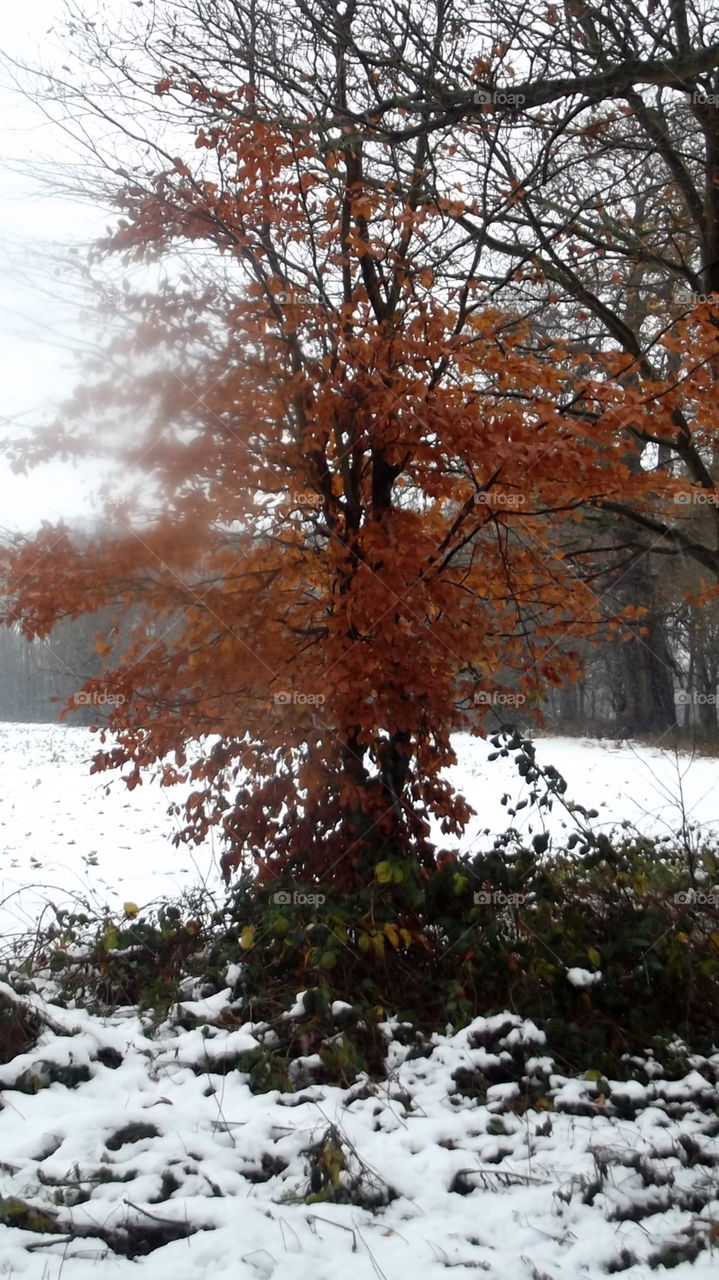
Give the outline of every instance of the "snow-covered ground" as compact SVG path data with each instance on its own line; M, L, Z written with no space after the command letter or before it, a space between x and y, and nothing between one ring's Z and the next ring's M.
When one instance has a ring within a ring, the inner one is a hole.
M89 762L97 740L86 728L50 725L0 725L0 751L3 761L3 785L0 800L0 937L25 934L40 919L49 920L47 903L67 903L71 895L87 898L98 909L107 903L115 910L128 899L142 907L163 896L175 896L202 883L211 891L220 890L219 849L211 839L199 847L174 847L170 839L178 823L167 816L168 803L182 796L182 788L164 790L151 780L131 792L113 775L89 775ZM707 833L719 833L719 760L667 753L638 745L545 737L537 742L538 762L555 766L568 781L568 799L600 812L594 826L606 830L624 821L646 833L668 834L681 829L683 817ZM475 850L492 844L483 831L504 831L510 821L500 799L505 793L518 802L527 792L511 758L489 762L490 743L462 734L456 740L458 763L449 775L478 812L460 847ZM574 827L565 809L556 804L550 815L527 807L510 820L523 832L532 833L548 828L559 841Z
M445 1280L449 1273L458 1280L600 1280L619 1271L625 1280L709 1280L717 1275L716 1230L719 1219L719 1121L712 1110L719 1077L719 1057L693 1060L682 1080L665 1080L649 1066L648 1079L614 1084L564 1077L547 1054L542 1031L513 1014L478 1019L459 1032L435 1036L419 1057L398 1043L387 1025L387 1078L380 1082L360 1079L348 1088L308 1082L293 1093L252 1093L236 1055L257 1047L268 1028L253 1023L231 1029L211 1025L231 998L230 988L204 1002L205 1024L189 1030L168 1023L152 1038L130 1012L104 1020L25 997L51 1023L36 1046L0 1069L0 1274L25 1280L202 1280L379 1280ZM332 1167L356 1189L349 1204L309 1199ZM477 1079L514 1061L521 1082L490 1085L479 1100L457 1075ZM692 1240L704 1243L698 1257L674 1254L672 1271L656 1265ZM521 1105L531 1087L535 1105ZM0 983L0 996L19 997Z
M592 823L593 829L607 831L623 823L645 834L668 836L681 831L684 823L694 825L709 836L719 833L719 759L656 749L638 744L544 736L535 741L537 762L541 766L553 765L567 781L566 799L599 813ZM488 845L481 835L484 828L496 833L508 827L507 809L500 804L501 796L508 792L512 803L523 798L528 791L517 774L512 758L487 762L494 749L487 741L460 734L456 740L458 764L448 775L473 806L478 815L466 832L462 846L476 848ZM557 803L549 816L530 807L519 812L511 822L522 834L548 830L559 842L575 828L565 809Z
M631 1082L568 1079L559 1073L540 1030L513 1014L475 1020L470 1028L436 1037L415 1057L387 1031L387 1077L381 1083L362 1080L345 1089L309 1081L292 1093L253 1094L236 1056L272 1040L270 1028L244 1023L239 1005L226 1020L232 987L205 1000L190 991L184 1013L199 1020L195 1027L173 1019L154 1032L131 1010L103 1019L0 984L0 1014L25 1003L45 1026L35 1044L0 1068L0 1276L21 1280L201 1280L388 1280L486 1277L490 1280L596 1280L617 1272L626 1280L708 1280L719 1272L719 1055L687 1062L683 1079L668 1080L648 1062ZM203 884L219 887L217 852L209 843L191 852L172 847L166 814L169 793L149 784L132 791L86 771L94 740L87 729L0 725L4 786L0 807L0 928L7 934L25 933L48 904L78 893L96 903L147 902ZM626 820L641 831L668 834L690 821L706 834L719 834L718 761L678 758L639 746L544 738L537 743L539 763L552 764L569 780L568 798L598 811L603 830ZM476 849L508 824L501 794L520 800L526 789L508 760L488 763L489 744L460 736L454 777L479 813L464 845ZM365 1191L378 1192L378 1207L308 1201L312 1168L328 1167L339 1143L346 1176L361 1176ZM520 829L565 835L566 811L557 807L549 816L521 810L514 822ZM487 1081L514 1061L519 1081L462 1089L458 1068ZM171 1238L143 1257L141 1242L153 1231ZM694 1261L685 1260L690 1237L705 1244Z
M4 723L0 725L0 750L4 763L0 813L0 936L23 935L40 919L49 924L48 902L60 905L85 897L98 911L106 902L114 909L128 899L143 907L160 896L175 896L199 884L219 885L218 859L211 841L198 848L174 847L171 837L179 824L167 816L170 799L181 798L182 787L169 792L150 780L130 792L121 778L108 774L89 775L90 762L99 740L86 728L52 725L16 725Z

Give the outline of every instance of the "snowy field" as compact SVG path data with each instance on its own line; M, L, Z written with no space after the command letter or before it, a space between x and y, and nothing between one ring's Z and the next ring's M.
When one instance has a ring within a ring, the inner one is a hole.
M89 775L89 763L97 740L88 729L64 726L0 724L0 749L4 761L0 816L0 935L6 939L29 932L40 918L49 921L48 903L66 904L73 895L86 898L99 910L105 903L116 909L129 899L142 907L163 896L175 896L200 884L212 891L220 890L219 849L211 839L199 847L174 847L170 839L178 821L167 818L167 803L182 796L182 788L164 790L150 780L131 792L112 774ZM666 835L681 829L684 819L707 833L719 833L719 760L678 756L638 745L547 737L537 742L538 763L553 764L568 781L567 799L599 811L594 826L607 831L625 821L639 831ZM457 739L458 764L449 775L477 811L461 847L476 850L491 845L490 833L502 832L511 823L500 801L503 793L520 802L527 790L510 759L488 762L490 744L462 734ZM565 809L557 805L550 815L524 808L511 822L528 835L547 828L559 841L575 827Z
M0 1275L25 1280L309 1280L403 1280L408 1273L421 1280L600 1280L617 1272L626 1280L709 1280L717 1275L719 1124L712 1110L719 1060L697 1060L684 1079L613 1085L610 1100L598 1095L596 1083L562 1077L546 1055L541 1031L512 1014L478 1019L458 1033L434 1037L427 1054L415 1059L388 1034L388 1079L345 1088L309 1083L290 1094L252 1094L242 1070L232 1070L232 1056L258 1045L256 1024L215 1030L211 1024L230 989L203 1003L204 1032L168 1026L152 1037L127 1013L105 1021L74 1010L46 1009L54 1023L35 1049L0 1069L0 1212L14 1205L18 1225L0 1225ZM343 1143L346 1176L360 1178L367 1203L309 1203L311 1152L316 1160L329 1141ZM496 1084L481 1103L456 1088L457 1070L487 1072L513 1057L544 1094L539 1107L513 1110L524 1089L517 1084ZM697 1259L653 1269L691 1234L705 1243ZM131 1256L153 1236L169 1237L145 1256ZM37 1216L30 1230L17 1211L30 1203Z
M52 1003L48 989L18 991L0 982L0 1011L35 1017L42 1028L33 1045L0 1067L0 1276L14 1280L297 1280L405 1280L408 1270L419 1280L573 1280L709 1280L719 1272L719 1055L689 1058L671 1080L648 1058L627 1083L567 1078L553 1061L542 1032L515 1014L475 1019L470 1027L435 1036L418 1057L400 1044L387 1024L387 1078L342 1088L313 1080L313 1058L297 1059L306 1071L291 1093L251 1093L241 1055L273 1043L271 1026L243 1022L241 1005L232 1004L237 965L229 965L226 989L206 999L194 989L160 1029L128 1009L103 1018ZM0 866L3 929L24 934L47 903L80 893L98 904L143 903L202 884L218 887L217 849L175 850L168 837L166 791L147 785L132 792L86 773L93 739L85 729L2 725L0 731L5 763ZM719 833L715 760L679 758L636 746L547 739L537 744L540 762L553 764L567 777L571 800L598 809L603 830L626 820L639 830L668 834L688 820L706 834ZM524 787L508 761L487 763L488 745L461 737L455 776L479 813L467 843L474 848L508 824L501 793L521 799ZM344 1173L362 1187L354 1203L310 1202L313 1175L340 1143ZM540 831L543 820L523 809L515 824ZM557 809L547 820L559 838L570 819ZM346 1005L332 1008L339 1033ZM485 1085L463 1087L460 1071Z

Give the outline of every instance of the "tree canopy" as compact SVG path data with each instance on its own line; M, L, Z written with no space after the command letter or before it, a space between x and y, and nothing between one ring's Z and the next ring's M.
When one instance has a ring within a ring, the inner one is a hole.
M215 825L226 839L226 869L249 860L269 876L292 869L353 885L390 856L423 866L441 853L438 834L461 835L470 810L445 777L457 728L480 729L507 698L528 709L578 670L573 638L596 629L601 604L577 552L592 550L591 512L622 519L664 548L680 548L715 576L719 512L707 502L707 526L679 519L676 498L713 489L719 272L715 84L719 59L716 19L678 6L549 7L538 17L516 3L459 11L453 3L376 6L323 0L259 6L252 0L158 4L116 35L76 13L68 29L83 61L42 81L71 130L78 111L118 215L97 253L124 261L129 274L116 301L125 327L92 365L62 419L16 454L17 464L105 449L136 488L107 495L113 533L80 548L66 529L48 527L7 555L5 620L46 636L61 618L111 608L137 619L131 641L103 637L102 654L111 672L87 683L90 692L112 687L118 700L94 768L122 768L131 787L155 764L167 785L187 775L197 784L186 805L184 839L201 839ZM611 189L629 153L639 174L660 174L652 190ZM652 275L671 282L665 319L643 304ZM678 281L708 296L674 306ZM641 611L630 604L608 623L628 627ZM680 123L688 96L693 132L684 144ZM649 225L668 193L660 229Z

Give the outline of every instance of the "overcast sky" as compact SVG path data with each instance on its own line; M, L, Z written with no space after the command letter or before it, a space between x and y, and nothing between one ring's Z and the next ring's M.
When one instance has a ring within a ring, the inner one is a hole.
M17 170L28 160L63 163L62 137L51 129L41 112L12 91L3 74L0 79L0 117L3 123L0 144L0 437L22 433L23 428L45 420L78 381L76 348L80 337L76 288L62 262L69 263L72 246L81 252L106 227L107 212L55 195ZM74 518L91 513L90 495L98 480L92 470L59 465L43 466L26 479L12 474L4 455L0 459L0 526L30 530L43 519ZM6 6L3 15L3 50L31 62L50 60L59 43L50 28L63 14L63 0L32 0L26 4ZM59 264L51 260L59 253Z

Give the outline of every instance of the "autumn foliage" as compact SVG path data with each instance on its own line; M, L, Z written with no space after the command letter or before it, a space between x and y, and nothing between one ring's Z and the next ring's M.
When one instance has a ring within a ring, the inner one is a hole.
M452 732L496 725L492 703L475 706L475 693L520 693L526 714L575 668L571 637L593 629L598 611L591 586L563 553L556 529L592 505L668 503L680 482L632 467L632 426L649 423L658 441L672 429L673 396L701 398L715 331L701 308L675 338L684 377L647 386L623 354L596 356L597 378L561 343L533 343L530 324L490 306L473 255L448 254L464 205L457 194L426 201L423 180L450 141L423 139L394 153L391 178L381 143L339 129L328 143L304 127L263 116L246 87L219 90L167 71L155 91L193 105L194 145L147 180L127 183L117 194L119 219L100 251L122 258L134 273L123 294L124 329L87 374L61 423L28 444L18 463L106 450L120 465L126 484L106 496L112 531L81 548L65 528L47 526L10 556L6 577L6 620L46 636L59 618L112 607L119 629L102 646L107 673L86 687L117 696L93 768L121 769L130 788L156 766L165 785L191 778L181 838L199 842L213 826L223 835L226 868L256 864L265 878L300 871L308 878L350 887L392 858L427 867L441 852L441 835L460 836L471 812L442 773L453 761ZM182 274L176 253L191 246L218 263L217 277ZM141 267L163 259L171 265L161 284L143 285ZM132 640L120 640L120 621L133 619Z

